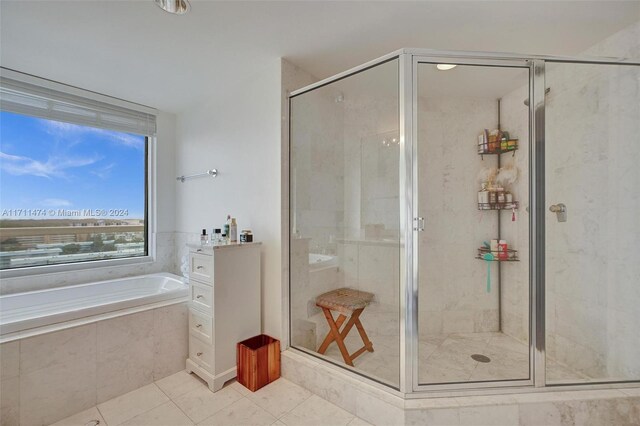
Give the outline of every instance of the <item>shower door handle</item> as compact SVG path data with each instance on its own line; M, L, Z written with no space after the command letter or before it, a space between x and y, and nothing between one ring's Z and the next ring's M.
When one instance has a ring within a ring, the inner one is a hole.
M424 232L425 228L425 221L424 217L415 217L414 220L415 225L413 229L414 229L414 231Z
M556 213L557 218L558 222L566 222L567 220L567 210L566 205L562 203L558 203L558 204L551 205L549 208L550 212Z

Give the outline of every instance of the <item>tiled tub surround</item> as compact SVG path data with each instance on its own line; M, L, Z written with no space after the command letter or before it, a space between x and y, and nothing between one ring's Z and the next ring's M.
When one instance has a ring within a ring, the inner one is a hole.
M481 425L560 426L588 425L601 426L630 426L640 424L640 388L634 388L573 391L554 391L492 395L434 397L417 399L403 399L400 394L393 394L337 367L313 359L289 349L282 354L282 369L283 377L326 399L345 410L374 425L424 425L477 426Z
M0 304L2 308L0 312L0 343L53 331L128 313L174 303L188 298L188 287L179 276L167 273L158 273L105 281L0 296Z
M174 304L10 342L0 345L1 378L0 391L0 425L5 426L18 426L47 425L184 369L188 344L188 322L186 301Z

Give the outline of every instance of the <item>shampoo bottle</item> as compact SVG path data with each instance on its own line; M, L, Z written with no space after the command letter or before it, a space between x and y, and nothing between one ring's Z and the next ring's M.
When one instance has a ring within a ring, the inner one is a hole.
M231 221L229 229L229 239L231 243L237 243L237 225L236 218L232 218Z

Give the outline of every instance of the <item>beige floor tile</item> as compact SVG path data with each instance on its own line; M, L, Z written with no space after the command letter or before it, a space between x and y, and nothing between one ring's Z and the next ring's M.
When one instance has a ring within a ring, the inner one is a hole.
M110 400L98 405L98 408L109 426L115 426L122 423L169 401L169 398L154 384L150 384L138 389Z
M293 426L322 426L331 425L333 426L346 425L353 420L355 416L335 405L315 395L312 396L279 419L286 425Z
M197 425L208 426L267 426L273 424L277 419L254 403L246 398L242 398L231 405L221 410Z
M185 371L182 371L156 381L155 383L168 397L172 399L191 391L201 387L207 387L206 383L199 378L194 374L190 374Z
M50 426L83 426L87 425L90 421L94 420L98 420L102 425L106 423L96 406L91 408L86 410L62 420L61 420Z
M348 426L371 426L371 424L357 417L356 417L348 423Z
M225 386L226 388L227 386L237 391L244 396L246 396L252 393L252 391L251 391L239 383L235 380L226 383Z
M190 426L194 423L172 402L170 401L137 416L123 423L122 426Z
M206 387L201 387L186 393L178 397L173 400L176 404L190 419L196 423L201 422L219 411L229 406L238 400L242 398L241 394L229 387L224 388L217 392L213 393Z
M286 413L290 411L307 399L312 395L309 391L285 379L281 378L260 389L254 393L252 393L246 396L252 401L275 417L279 418Z

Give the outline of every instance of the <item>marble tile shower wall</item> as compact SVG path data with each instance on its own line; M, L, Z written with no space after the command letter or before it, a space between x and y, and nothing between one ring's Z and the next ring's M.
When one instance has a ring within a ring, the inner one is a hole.
M498 293L494 287L490 294L486 292L486 280L487 268L486 263L475 259L477 248L482 242L497 236L497 222L494 212L478 212L476 194L479 189L478 174L483 167L493 166L491 159L481 160L473 147L478 135L483 129L495 127L497 123L497 105L494 99L420 97L418 105L418 143L420 192L418 201L420 210L427 217L425 232L421 233L419 243L421 272L420 276L419 323L420 335L498 331ZM492 281L496 283L496 268L492 268Z
M28 338L0 345L1 380L0 387L0 425L5 426L34 426L47 425L184 369L188 344L187 303L181 303Z
M570 366L587 377L617 379L640 378L640 363L637 355L640 348L633 325L640 316L640 289L637 285L640 265L634 260L640 248L636 218L640 200L637 196L640 176L637 164L639 158L640 110L640 70L636 67L547 64L546 84L551 90L546 98L547 164L547 204L562 202L573 208L566 223L557 223L553 214L547 213L547 355L560 363ZM502 331L524 342L528 333L527 276L505 268L502 304ZM594 56L640 58L640 23L636 23L583 52L584 56ZM519 113L523 100L529 96L524 86L502 98L504 127L517 133L523 142L528 117ZM527 214L522 196L519 225L505 228L505 237L517 241L522 259L528 258ZM528 151L519 149L515 160L521 172L518 187L528 180ZM524 187L517 191L526 195Z
M74 273L56 273L34 276L27 276L12 278L2 278L0 285L0 294L7 294L45 289L92 282L114 279L131 276L162 272L176 272L175 255L175 232L156 232L157 249L155 262L135 265L125 265L117 267L103 267L74 271Z
M567 223L560 224L551 219L547 226L548 340L548 353L588 376L602 378L640 378L640 362L637 355L640 345L633 325L640 316L640 289L637 284L640 269L637 258L640 248L640 228L637 217L640 200L637 195L640 176L637 165L639 159L640 109L639 102L640 68L630 67L556 64L547 72L547 84L552 87L547 104L547 140L565 142L548 148L547 166L550 171L547 196L550 202L562 202L573 208Z

